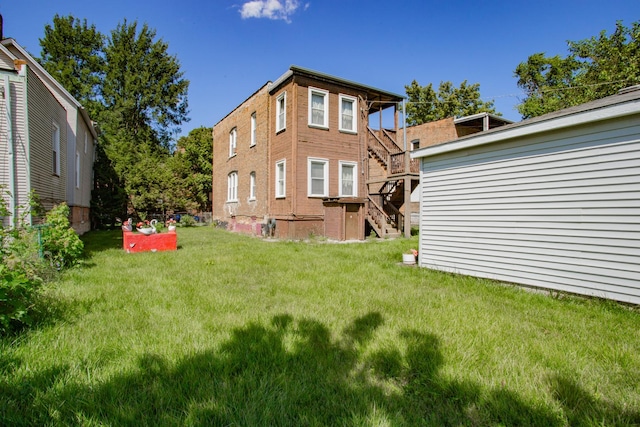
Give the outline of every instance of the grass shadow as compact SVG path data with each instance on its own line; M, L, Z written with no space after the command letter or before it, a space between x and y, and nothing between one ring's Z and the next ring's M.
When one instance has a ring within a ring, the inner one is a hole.
M613 402L599 399L589 393L575 381L562 375L554 375L549 378L549 382L553 397L560 403L567 417L569 425L615 425L636 426L640 425L640 409L621 408Z
M287 314L274 316L268 324L252 322L233 330L229 339L216 348L191 354L176 362L157 354L147 353L139 358L136 368L91 385L72 383L60 384L58 380L64 373L64 368L45 371L22 380L21 385L3 383L0 393L0 419L9 414L14 425L117 425L121 426L236 425L302 426L315 425L509 425L562 425L562 421L545 409L530 406L515 394L505 390L487 390L474 383L447 380L440 372L445 362L437 335L406 331L401 334L398 346L372 352L365 351L384 320L380 313L372 312L353 320L337 337L325 324L309 318L295 319ZM386 387L385 382L395 384L395 388ZM7 359L5 366L14 363Z
M123 248L123 238L121 230L117 229L118 230L91 230L80 237L84 244L84 259L90 259L96 253L112 249Z

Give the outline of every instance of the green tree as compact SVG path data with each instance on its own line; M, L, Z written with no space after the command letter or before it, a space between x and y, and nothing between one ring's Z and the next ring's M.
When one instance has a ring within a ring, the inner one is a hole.
M40 63L62 86L88 110L90 115L94 118L98 113L101 105L99 100L100 88L105 69L104 50L104 36L96 29L95 25L88 26L86 19L81 20L71 16L62 17L56 14L53 19L53 25L45 25L45 36L40 39L41 53Z
M635 22L628 28L618 21L614 32L609 37L604 30L597 36L578 41L568 41L569 54L565 57L556 56L548 57L543 53L535 53L517 66L514 73L518 80L517 85L524 90L526 96L517 108L524 118L533 117L615 94L622 88L640 83L640 22Z
M407 124L411 126L442 119L449 117L461 117L484 112L496 114L493 101L482 101L480 97L480 87L479 83L468 85L466 80L461 83L459 87L455 87L451 81L441 82L437 92L431 83L426 86L422 86L414 79L410 85L405 86L406 93L408 98L407 109Z
M169 164L173 174L174 183L170 191L172 208L182 210L194 209L207 211L211 209L212 173L212 155L213 143L211 127L200 127L193 130L186 136L180 138L177 142L177 148Z
M120 178L134 208L147 211L161 208L161 195L170 184L166 182L169 175L164 165L172 148L172 139L179 130L179 125L187 121L187 93L189 82L184 78L177 58L168 53L168 45L161 40L155 40L156 33L145 24L139 30L136 22L129 24L126 20L112 31L105 50L108 67L102 87L102 94L105 110L100 119L103 124L105 152L112 162L115 171Z

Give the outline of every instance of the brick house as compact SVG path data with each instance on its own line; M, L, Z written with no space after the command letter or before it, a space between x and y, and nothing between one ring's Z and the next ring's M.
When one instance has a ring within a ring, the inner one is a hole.
M397 235L406 230L405 211L411 209L408 200L419 179L418 162L409 160L409 150L397 139L400 107L403 96L293 65L277 80L266 83L213 127L213 219L230 230L258 235L271 233L277 237L295 239L318 235L338 240L364 239L371 231L382 237ZM383 115L393 114L393 129L383 129ZM379 118L378 126L372 123Z

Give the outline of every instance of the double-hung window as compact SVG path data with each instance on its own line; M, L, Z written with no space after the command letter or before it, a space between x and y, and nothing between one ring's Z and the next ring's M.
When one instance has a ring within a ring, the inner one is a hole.
M250 191L249 200L255 200L256 198L256 173L251 171L250 176Z
M229 157L233 157L236 153L237 141L237 128L234 127L230 132L229 137Z
M59 176L61 172L60 157L60 127L57 123L53 122L52 125L52 170L53 174Z
M329 106L329 93L325 90L309 87L309 126L325 128L328 128Z
M308 197L324 197L328 196L328 175L329 163L327 159L308 158Z
M339 165L340 167L339 183L340 193L340 197L357 197L357 163L354 162L340 161Z
M78 190L80 188L81 176L81 161L80 154L77 150L76 152L75 159L75 185Z
M357 133L357 98L345 95L339 95L340 114L339 119L339 127L340 131L353 133Z
M256 112L253 112L251 116L251 138L250 145L251 147L256 145L257 141L257 119Z
M276 162L275 185L275 198L284 198L286 195L286 160L282 160Z
M228 191L227 202L233 202L237 201L238 193L238 176L237 172L231 172L228 176Z
M278 96L276 100L276 133L286 129L286 92L284 92Z

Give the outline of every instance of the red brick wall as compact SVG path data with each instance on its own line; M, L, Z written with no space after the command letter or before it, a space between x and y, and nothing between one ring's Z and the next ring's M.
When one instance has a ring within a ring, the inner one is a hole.
M236 224L250 224L256 220L261 223L268 212L268 197L271 178L268 159L268 139L270 127L269 98L266 84L228 115L215 125L213 129L213 200L212 205L213 219L228 222L234 217ZM238 172L238 200L234 202L227 202L227 180L229 173ZM237 130L236 151L235 156L229 156L229 135L234 126ZM251 115L256 112L257 132L256 144L251 147ZM250 200L250 172L256 172L256 200Z

